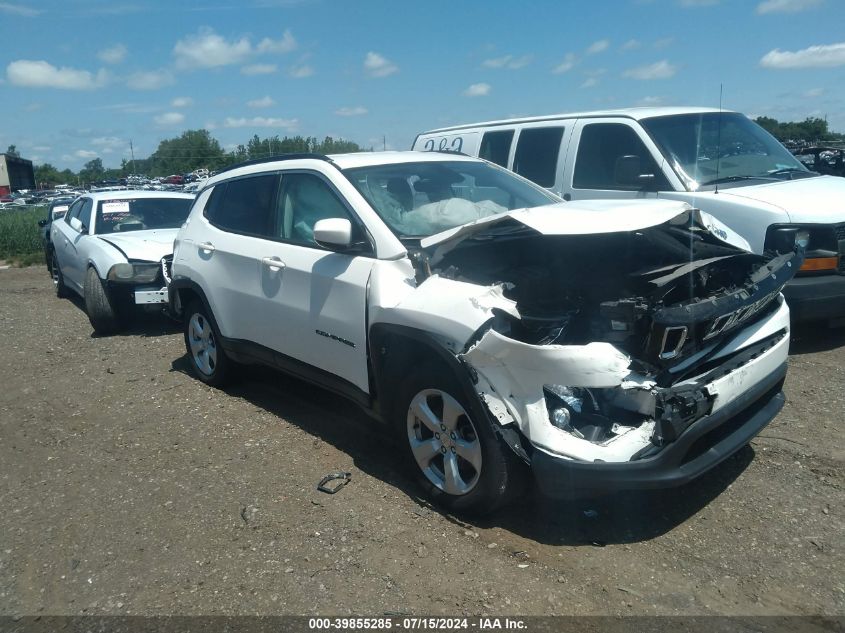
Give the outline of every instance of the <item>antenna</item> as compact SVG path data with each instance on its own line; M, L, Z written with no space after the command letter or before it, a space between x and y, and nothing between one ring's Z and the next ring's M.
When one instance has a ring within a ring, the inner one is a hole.
M717 150L716 173L716 184L714 193L718 195L719 177L719 171L721 155L721 131L722 109L723 83L720 83L719 112L717 122Z

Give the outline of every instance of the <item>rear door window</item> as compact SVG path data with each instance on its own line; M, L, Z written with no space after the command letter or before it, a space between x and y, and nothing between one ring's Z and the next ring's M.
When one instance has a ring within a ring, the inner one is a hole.
M503 167L507 167L512 141L514 134L514 130L502 130L498 131L486 132L482 139L479 153L479 157L499 165Z
M554 187L558 160L564 129L563 127L544 127L542 128L529 128L521 130L517 144L514 160L513 171L543 187Z
M260 237L270 238L274 236L275 212L275 203L279 180L279 174L263 174L236 179L215 187L206 210L206 217L216 227L229 232Z

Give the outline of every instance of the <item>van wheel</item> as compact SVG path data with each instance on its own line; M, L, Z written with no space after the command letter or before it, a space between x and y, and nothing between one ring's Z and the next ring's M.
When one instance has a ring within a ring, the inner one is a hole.
M219 345L219 336L217 326L212 317L201 302L194 301L189 304L184 313L184 336L186 348L192 370L196 377L203 382L215 387L221 387L230 382L230 371L232 362Z
M100 278L97 272L92 266L87 269L84 285L84 298L89 321L97 334L112 334L118 330L120 323L114 300L108 292L104 283Z
M447 371L436 366L424 366L406 379L401 388L394 417L397 434L405 456L416 478L432 500L452 511L478 515L489 513L508 502L520 485L524 466L499 438L487 419L475 419L456 380Z

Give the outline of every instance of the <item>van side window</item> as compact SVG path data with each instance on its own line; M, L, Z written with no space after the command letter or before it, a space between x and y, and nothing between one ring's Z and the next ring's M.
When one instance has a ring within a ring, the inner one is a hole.
M564 127L549 127L547 128L529 128L521 130L517 144L514 160L513 171L543 187L554 187L557 164Z
M620 175L617 171L618 159L624 156L638 156L640 160L640 174L652 174L656 176L649 187L658 190L668 190L670 186L661 170L646 147L633 129L627 125L616 123L598 123L584 126L581 133L573 177L573 187L577 189L618 190L640 190L642 186L620 183Z
M479 157L499 165L503 167L507 167L508 160L512 141L514 134L514 130L506 130L502 131L486 132L482 139L479 153Z

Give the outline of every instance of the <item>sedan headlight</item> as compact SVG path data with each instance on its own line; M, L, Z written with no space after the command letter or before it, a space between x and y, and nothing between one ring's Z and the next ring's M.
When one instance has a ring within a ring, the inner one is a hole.
M158 276L160 269L160 264L156 263L119 263L112 266L108 272L107 279L114 282L133 283L151 283L155 281Z

